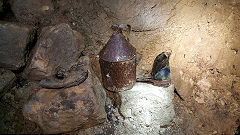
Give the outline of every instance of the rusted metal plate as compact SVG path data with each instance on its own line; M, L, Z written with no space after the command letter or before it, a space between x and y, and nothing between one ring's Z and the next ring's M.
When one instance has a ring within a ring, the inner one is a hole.
M135 57L130 60L129 60L122 62L109 62L104 60L100 58L99 63L100 61L101 69L102 79L103 85L107 90L117 92L130 89L132 88L136 81L136 57Z
M101 50L99 55L101 59L106 60L104 61L115 62L122 62L124 61L133 59L136 55L136 48L133 47L125 38L121 33L116 33L112 35L107 43L102 50Z
M137 77L136 82L139 82L150 83L156 86L163 87L169 87L171 84L171 80L155 80L150 77L146 77L144 78L138 78Z

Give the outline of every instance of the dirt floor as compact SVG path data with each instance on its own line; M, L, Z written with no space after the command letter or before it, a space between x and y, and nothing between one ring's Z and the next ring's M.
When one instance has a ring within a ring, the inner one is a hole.
M191 98L187 100L183 101L177 96L175 94L174 101L175 111L176 115L173 121L168 125L160 127L164 129L160 134L172 135L199 134L203 135L204 134L230 134L230 132L235 131L236 127L232 126L231 130L226 119L229 119L229 112L227 112L225 108L220 108L220 106L214 106L214 107L212 112L208 111L208 112L204 110L204 106L201 106L196 103L193 105ZM2 108L0 112L1 119L1 123L0 129L1 133L10 133L8 134L17 133L38 134L42 133L41 129L37 125L30 121L24 118L22 114L22 108L23 104L27 101L27 97L32 94L24 87L18 89L14 88L2 98L0 104ZM120 120L114 119L111 117L117 117L113 115L114 116L108 116L108 120L104 123L98 126L88 129L75 131L65 134L93 135L91 134L100 135L104 135L117 134L123 130L122 125L120 129L118 126ZM221 127L228 127L224 129L217 129L220 127L219 124L225 124ZM29 83L24 85L30 85L36 88L36 84ZM118 110L111 105L111 110L116 112ZM224 122L218 120L220 116ZM30 92L35 92L32 88ZM237 118L236 123L240 122ZM219 108L218 112L215 108Z

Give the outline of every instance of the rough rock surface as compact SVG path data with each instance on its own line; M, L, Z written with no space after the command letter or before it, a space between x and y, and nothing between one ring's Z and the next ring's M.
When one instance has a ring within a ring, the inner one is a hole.
M19 86L17 80L17 86L13 88L3 95L4 96L0 98L0 105L1 109L0 114L0 134L27 134L38 134L40 128L34 123L26 119L23 115L22 110L24 103L26 103L31 95L37 91L39 90L39 85L40 84L31 82L32 83L24 83L24 85L23 86Z
M240 55L239 51L240 23L239 15L240 11L240 2L235 0L226 1L224 0L215 0L211 1L201 0L177 0L174 4L169 17L164 25L159 25L159 29L151 31L144 31L143 27L141 32L131 32L129 38L131 44L142 54L142 58L136 70L142 75L150 75L153 63L156 56L163 52L167 52L171 53L170 60L171 79L178 92L187 101L175 103L183 110L178 110L178 116L183 120L182 124L183 134L208 134L217 132L217 134L233 134L239 124L239 101L240 97L239 93L240 73L239 59ZM119 7L115 8L119 15L129 10L122 11L118 9L126 7ZM223 119L229 123L228 125L224 124ZM121 4L122 0L118 3L113 3L113 5ZM133 6L132 10L137 10L138 8ZM191 125L191 128L187 128L187 125ZM105 35L99 38L104 39ZM210 118L214 116L214 120Z
M137 0L133 1L125 0L102 0L98 2L100 3L99 4L112 19L116 19L118 21L114 22L119 24L123 23L126 23L131 24L134 30L143 31L153 30L158 28L164 25L167 21L171 14L171 11L174 6L175 3L176 5L177 0L172 0L168 1L162 0L153 0L147 1Z
M49 15L54 9L53 5L51 0L14 0L12 4L12 10L14 13L14 14L18 20L32 22L36 22L43 17Z
M198 2L193 0L189 1L183 0L178 2L172 11L172 15L169 19L167 24L159 30L139 33L132 33L130 37L132 43L143 55L142 61L139 66L142 69L147 70L151 70L153 61L156 56L162 52L171 52L170 61L170 65L173 83L183 96L187 97L192 94L195 84L203 78L203 76L208 76L208 71L217 70L225 75L234 77L234 75L239 76L239 60L238 62L239 54L238 52L239 48L238 43L239 31L235 31L239 28L239 15L239 2L233 0L231 1L216 1L206 2L203 0ZM193 11L199 11L194 13ZM224 12L224 16L221 14ZM215 38L220 37L222 38Z
M34 34L32 28L28 26L19 25L7 22L0 22L0 67L12 70L16 70L24 66L25 64L27 52L28 47L30 46L29 44L33 39Z
M8 90L12 88L14 83L16 79L16 78L15 74L8 70L2 69L0 69L0 97L2 97L2 95L8 91Z
M160 29L153 31L132 33L130 37L131 44L140 52L142 53L142 60L137 69L150 71L155 57L162 52L170 52L171 54L169 63L171 72L171 80L179 93L189 104L184 103L185 105L178 115L183 115L184 123L191 125L196 124L191 128L183 127L185 134L209 134L214 132L214 128L218 134L233 134L239 124L235 121L238 121L240 115L239 111L240 101L239 103L240 96L236 93L239 92L237 87L240 82L239 77L240 71L239 60L240 56L239 54L240 20L239 22L240 5L239 1L232 0L228 1L220 0L207 1L203 0L198 1L192 0L180 0L172 11L172 14L165 25ZM223 119L229 123L228 125L222 123ZM185 119L184 117L188 117L193 116L189 119ZM214 115L214 120L210 118ZM187 109L190 111L183 111Z
M88 78L84 82L79 85L72 87L64 89L46 89L42 88L35 94L33 96L24 106L23 112L24 116L30 120L35 122L42 128L44 133L60 133L72 131L78 128L87 128L105 121L106 115L104 108L105 104L106 95L104 90L100 82L97 78L95 74L90 69Z
M174 91L174 87L172 84L170 87L166 88L159 87L144 83L137 83L131 90L120 92L121 97L122 101L120 108L121 111L125 119L123 122L125 126L125 130L124 134L151 134L155 135L159 134L160 128L160 126L168 125L173 119L174 115L175 115L173 103L172 103Z
M66 71L58 71L56 75L52 76L51 76L40 81L40 86L44 88L53 89L66 88L74 86L79 84L83 82L88 78L89 59L87 56L83 56L78 60L77 64L71 67L70 70Z
M105 110L107 113L107 121L100 125L90 128L79 131L73 132L73 134L86 135L90 135L94 134L96 135L100 134L109 135L149 135L170 134L167 130L171 130L178 120L175 118L173 118L175 114L172 101L173 97L173 85L168 88L157 87L150 84L142 83L136 83L133 89L119 93L124 97L122 97L123 101L120 110L113 105L111 100L107 97ZM181 132L176 132L175 134L181 134Z
M79 57L85 46L83 36L79 33L71 29L71 27L67 24L58 24L60 25L46 27L41 31L40 37L33 51L32 52L32 56L30 61L25 70L25 77L29 79L36 80L40 80L46 77L56 74L57 70L61 69L62 70L69 70L72 66L76 64Z

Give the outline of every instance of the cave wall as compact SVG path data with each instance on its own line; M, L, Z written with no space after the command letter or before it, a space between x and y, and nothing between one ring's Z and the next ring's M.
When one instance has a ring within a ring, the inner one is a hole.
M232 81L239 82L240 70L239 52L240 46L239 36L240 36L239 28L240 1L236 0L224 1L226 0L215 0L211 1L201 0L178 0L164 1L152 0L145 2L138 0L134 1L120 0L110 1L112 0L106 0L102 1L97 1L95 6L101 11L98 13L97 17L90 21L89 26L93 21L95 24L88 27L89 35L93 41L99 40L106 43L111 32L111 25L126 23L131 24L133 32L129 35L130 42L137 50L142 55L142 59L138 67L139 70L143 70L150 71L155 57L159 54L164 51L171 53L170 62L172 80L182 96L187 97L191 96L195 88L196 89L223 89L230 90L232 85ZM100 23L96 23L96 21L103 21ZM217 73L220 78L215 76Z
M104 10L113 23L128 23L132 25L133 32L130 35L130 43L137 48L137 51L143 56L137 68L140 75L149 75L155 57L163 51L171 53L170 59L171 77L172 82L181 96L187 101L186 106L196 106L194 107L187 107L185 111L193 115L194 122L188 125L189 131L186 131L187 134L192 134L190 126L194 131L196 128L205 129L202 134L213 132L231 134L239 123L237 122L240 114L239 106L240 78L240 56L239 52L240 46L240 15L240 1L236 0L215 0L211 1L203 0L191 0L151 1L146 3L140 1L128 2L124 1L110 2L106 4ZM225 125L223 121L227 122L228 126ZM106 3L106 0L99 5ZM112 10L108 8L112 5ZM141 9L142 13L138 10Z
M240 112L239 108L240 102L240 56L239 52L240 46L240 0L213 0L209 1L205 0L150 0L146 1L138 0L71 0L48 0L48 2L42 0L38 0L42 4L27 4L32 0L9 0L14 17L12 18L5 15L2 19L6 21L15 21L22 24L33 26L39 35L43 27L55 25L61 23L65 23L69 24L71 28L82 34L85 38L85 49L82 54L92 57L96 55L107 41L112 33L111 26L126 23L130 24L133 30L129 36L130 42L137 50L141 54L142 58L137 68L138 76L148 76L151 70L155 57L162 52L170 52L171 81L175 86L180 95L184 98L186 106L190 106L185 111L196 117L198 116L197 121L205 124L204 131L208 127L209 131L214 128L219 133L231 134L235 130L237 125L235 121L239 121ZM196 125L192 124L192 128L197 128L200 123L195 121ZM2 9L1 5L3 0L0 0L0 13ZM225 121L229 124L227 126L221 121Z
M194 89L218 89L218 88L230 90L231 84L230 78L237 80L240 75L239 58L240 56L238 52L240 48L239 41L240 32L238 31L239 27L239 1L217 1L217 0L209 2L204 0L198 1L191 1L183 0L179 1L160 2L154 1L149 2L148 6L142 6L152 15L141 18L143 20L133 19L130 21L126 19L122 19L122 14L128 11L128 16L135 16L130 13L137 14L138 8L130 8L130 11L125 9L130 6L136 7L140 4L132 3L128 3L124 1L119 5L119 1L115 7L123 7L112 13L119 11L119 13L115 14L115 18L119 17L120 22L131 23L134 30L140 30L130 35L130 41L142 55L142 61L140 62L139 69L146 70L151 70L154 58L163 51L171 52L170 61L172 80L176 87L182 95L186 97L191 96ZM215 73L224 76L223 78L219 78L212 75ZM150 29L149 24L153 24ZM141 17L143 13L139 13ZM157 17L153 15L157 13Z

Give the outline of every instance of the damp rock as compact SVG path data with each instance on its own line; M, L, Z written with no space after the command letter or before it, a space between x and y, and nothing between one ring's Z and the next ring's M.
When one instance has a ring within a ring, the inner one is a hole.
M174 87L175 86L171 85L167 88L165 88L154 86L150 84L142 83L136 83L132 89L127 91L120 92L121 98L121 103L120 110L124 117L123 124L124 124L126 129L124 129L126 133L131 134L159 134L160 128L160 126L168 125L172 121L174 116L175 116L174 106L172 102L172 101L174 97Z
M14 0L12 4L12 10L14 14L19 21L25 21L29 23L30 22L36 22L43 17L48 15L53 12L54 8L53 4L51 0Z
M33 28L32 28L28 26L17 24L6 22L1 22L0 20L0 66L1 68L5 68L11 70L17 70L25 65L26 60L26 56L28 52L27 50L30 45L30 44L33 39L34 33Z
M33 80L41 80L44 78L55 75L57 73L58 69L64 70L68 70L77 63L79 57L85 46L84 42L84 38L81 34L76 31L72 30L70 26L67 24L61 24L53 26L45 27L42 31L35 47L32 52L32 56L30 61L25 70L24 73L25 78Z
M48 134L52 134L61 133L72 131L76 129L83 129L88 128L101 123L106 120L106 114L104 109L106 96L105 92L100 82L96 76L90 68L89 70L89 76L84 82L79 85L73 87L62 89L48 89L42 88L32 96L28 102L24 106L23 113L26 118L36 123L40 126L44 133Z
M16 77L14 73L9 70L1 69L0 67L0 97L2 97L4 93L5 93L13 87L15 83Z

